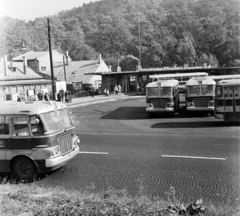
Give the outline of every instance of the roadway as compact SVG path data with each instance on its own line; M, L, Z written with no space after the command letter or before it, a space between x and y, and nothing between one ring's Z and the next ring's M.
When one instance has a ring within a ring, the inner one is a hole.
M159 196L165 198L171 187L175 189L177 197L186 202L193 201L200 198L217 203L239 205L240 185L240 155L239 139L240 131L239 125L227 125L211 116L203 115L193 115L188 118L183 107L174 118L164 114L150 119L145 112L145 98L134 96L121 96L122 98L115 96L100 100L94 99L82 99L82 103L76 101L69 105L76 128L77 133L81 139L81 151L76 159L48 176L39 180L36 184L48 186L62 186L69 189L83 190L87 188L97 192L103 192L110 186L116 189L127 189L132 196L142 192L155 197Z

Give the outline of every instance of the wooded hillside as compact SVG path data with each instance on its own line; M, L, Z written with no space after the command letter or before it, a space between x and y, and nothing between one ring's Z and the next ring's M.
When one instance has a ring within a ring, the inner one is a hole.
M141 57L141 64L143 68L154 67L158 67L189 64L189 66L200 65L205 63L217 66L232 65L235 59L240 59L240 31L239 27L240 19L240 0L177 0L102 0L89 4L85 4L81 7L66 11L61 11L57 15L49 17L51 26L53 48L58 50L59 46L63 52L69 51L69 54L73 60L79 60L96 59L96 54L101 53L106 63L113 65L113 70L116 70L117 62L119 58L122 70L136 70L137 58ZM47 29L47 17L38 18L33 21L28 22L3 16L0 20L0 56L7 55L14 57L20 53L19 49L23 39L29 50L39 51L48 50ZM139 46L141 55L139 57Z

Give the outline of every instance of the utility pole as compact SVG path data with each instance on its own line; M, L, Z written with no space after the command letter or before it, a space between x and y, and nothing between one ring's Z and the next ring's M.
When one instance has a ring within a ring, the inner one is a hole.
M63 54L63 60L64 74L64 78L67 83L66 75L65 62L65 58Z
M49 51L50 58L51 74L52 82L52 86L53 100L56 100L55 93L55 86L54 75L53 64L52 55L51 40L51 34L50 30L51 31L50 29L49 18L47 18L48 26L48 35Z
M138 31L139 46L139 56L138 67L138 71L141 67L141 26L140 15L139 4L139 0L138 1L138 29L139 33Z

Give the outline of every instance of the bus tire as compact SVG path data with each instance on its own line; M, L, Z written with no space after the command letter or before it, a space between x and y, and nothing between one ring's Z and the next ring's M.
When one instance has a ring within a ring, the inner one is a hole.
M211 111L210 114L212 116L214 116L214 111Z
M12 166L12 170L14 174L18 180L21 180L29 182L30 181L34 181L38 176L38 172L36 167L33 161L30 159L26 157L16 157L18 158L14 159Z

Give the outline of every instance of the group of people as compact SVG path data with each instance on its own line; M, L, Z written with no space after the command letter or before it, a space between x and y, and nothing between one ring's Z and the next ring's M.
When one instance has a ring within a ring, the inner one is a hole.
M62 89L58 92L57 96L57 100L61 102L65 102L64 101L68 103L71 103L72 101L72 96L70 91L68 90L67 89L65 93L63 89Z
M37 95L37 97L39 101L44 101L42 100L46 101L50 101L50 97L48 93L46 91L44 94L44 91L39 91Z
M119 86L115 85L114 91L117 96L119 92L120 94L121 92L121 85L117 85Z

